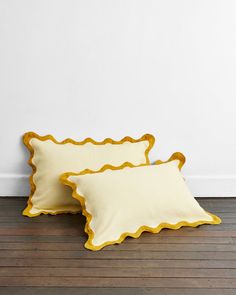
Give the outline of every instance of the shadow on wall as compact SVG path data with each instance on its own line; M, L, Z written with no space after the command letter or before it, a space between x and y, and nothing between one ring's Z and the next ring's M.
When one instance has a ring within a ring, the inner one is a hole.
M13 197L16 193L13 192L17 192L17 196L28 196L30 191L29 178L29 177L31 173L31 168L28 164L29 157L30 155L28 151L23 143L22 139L22 135L19 139L19 147L21 155L19 162L19 166L22 173L21 173L14 175L8 179L9 185L11 185L11 189L7 192L11 191Z

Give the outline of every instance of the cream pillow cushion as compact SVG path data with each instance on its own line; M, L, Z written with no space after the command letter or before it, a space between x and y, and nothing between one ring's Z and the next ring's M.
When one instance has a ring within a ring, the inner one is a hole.
M81 211L81 207L78 201L71 197L71 190L67 187L63 186L59 181L59 176L66 171L73 171L78 172L87 168L95 170L100 168L107 163L118 166L127 161L131 162L134 165L149 164L148 154L154 143L154 136L147 134L138 139L134 139L130 137L126 137L119 141L115 141L109 138L101 142L97 142L90 138L88 138L81 142L77 142L71 139L67 139L59 143L52 135L40 136L32 132L28 132L23 137L23 142L29 150L31 155L29 161L32 168L33 172L30 178L31 192L26 209L23 211L23 215L31 217L41 214L75 213Z
M61 181L65 184L73 188L73 197L81 202L83 213L86 217L86 223L85 230L88 235L88 239L85 245L86 249L98 250L109 244L121 243L128 236L136 238L144 231L148 231L153 233L157 233L163 228L177 229L183 226L190 226L194 227L203 224L217 224L221 222L219 218L203 210L188 189L184 180L179 170L182 166L184 162L184 156L179 153L175 153L167 162L163 163L158 161L156 165L143 165L136 167L129 163L125 163L119 168L107 165L98 171L94 171L86 170L78 174L72 173L67 173L61 176Z

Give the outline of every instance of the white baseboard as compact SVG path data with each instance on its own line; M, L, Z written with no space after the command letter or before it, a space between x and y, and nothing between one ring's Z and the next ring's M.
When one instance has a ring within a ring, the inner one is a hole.
M15 196L28 196L30 191L29 184L29 177L28 175L12 174L0 174L0 196L10 196L8 197Z
M230 175L226 176L222 175L223 176L186 176L185 178L188 185L190 189L194 196L199 197L236 197L236 175Z
M200 197L236 197L236 176L232 175L226 176L184 176L189 186L191 191L195 196ZM28 175L19 175L5 174L0 176L0 196L29 196L29 179Z

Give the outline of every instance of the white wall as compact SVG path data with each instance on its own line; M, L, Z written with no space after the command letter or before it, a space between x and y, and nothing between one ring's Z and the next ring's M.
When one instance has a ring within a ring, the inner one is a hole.
M37 0L0 0L0 195L28 195L27 175L31 172L26 162L28 155L21 142L21 135L26 131L35 131L42 135L52 132L59 140L69 136L79 140L89 136L99 140L109 136L118 139L126 135L137 137L146 132L153 133L157 140L157 145L152 154L152 159L166 159L173 151L181 151L186 154L187 160L184 172L194 193L201 196L225 196L236 195L236 21L236 0L165 0L160 1L140 0Z

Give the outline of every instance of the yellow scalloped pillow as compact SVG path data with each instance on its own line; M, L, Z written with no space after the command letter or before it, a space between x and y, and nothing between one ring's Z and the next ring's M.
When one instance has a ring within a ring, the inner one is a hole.
M84 246L88 249L99 250L105 246L121 242L128 236L136 238L140 236L143 231L157 233L163 228L177 229L183 226L189 226L193 227L203 224L217 224L221 222L218 217L203 210L191 194L179 170L184 163L185 159L181 153L176 153L166 162L157 161L155 165L143 165L136 167L129 163L126 163L119 167L106 165L98 171L86 170L78 174L74 173L67 173L61 176L61 182L73 188L73 197L81 202L83 215L87 216L85 230L88 235L88 239Z
M73 171L78 172L87 168L94 169L98 169L107 163L118 166L127 161L132 162L133 165L149 164L148 154L153 145L155 140L152 135L147 134L138 139L134 139L130 137L126 137L119 141L115 141L109 138L106 139L101 142L97 142L89 137L81 142L77 142L71 139L67 139L61 142L56 141L54 137L50 135L44 136L40 136L33 132L29 132L23 135L23 141L30 152L29 164L31 165L33 172L30 178L31 192L26 209L23 211L23 215L31 217L43 214L76 213L82 210L79 202L71 197L71 190L60 183L59 176L66 171Z

